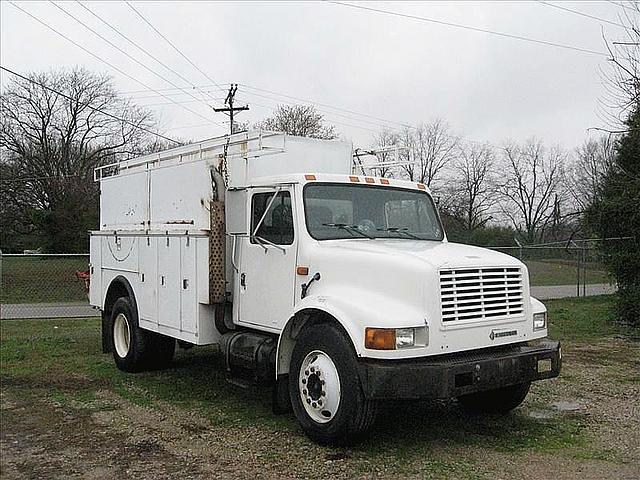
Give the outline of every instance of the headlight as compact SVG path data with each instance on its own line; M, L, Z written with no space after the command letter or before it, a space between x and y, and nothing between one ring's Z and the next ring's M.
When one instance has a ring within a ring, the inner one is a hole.
M422 347L428 346L429 336L428 326L423 327L394 329L378 328L366 328L365 333L365 348L376 350L391 350Z
M543 312L539 313L535 313L533 316L533 327L534 331L539 330L545 329L547 326L547 314L546 312Z

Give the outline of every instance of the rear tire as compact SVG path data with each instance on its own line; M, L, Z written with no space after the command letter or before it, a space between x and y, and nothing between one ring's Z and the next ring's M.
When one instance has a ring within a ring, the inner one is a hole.
M309 326L302 331L293 349L289 379L289 391L293 410L306 435L317 443L338 446L350 445L360 440L373 424L377 413L376 403L365 398L360 384L355 354L350 341L345 334L335 325L326 323Z
M502 414L507 413L520 405L526 397L530 387L530 382L520 384L466 395L458 397L458 401L465 410L476 413L489 413Z
M175 349L175 339L143 329L139 327L137 310L130 297L119 297L113 306L109 323L109 331L111 335L113 358L118 369L128 372L138 372L150 369L166 368L172 361Z

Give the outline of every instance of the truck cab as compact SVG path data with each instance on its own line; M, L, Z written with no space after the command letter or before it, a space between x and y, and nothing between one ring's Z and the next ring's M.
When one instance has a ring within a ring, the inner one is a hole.
M230 375L272 385L276 410L292 408L306 434L320 443L345 444L361 438L373 423L379 403L396 399L456 398L464 409L507 413L523 401L532 381L558 376L561 366L560 343L547 340L547 313L543 304L529 295L529 278L526 266L514 257L482 248L448 242L429 188L420 183L353 173L350 145L271 134L265 139L262 133L239 135L235 160L230 136L222 158L223 138L206 145L214 154L203 155L203 145L166 153L165 174L160 170L161 158L118 166L116 174L96 175L103 183L103 209L115 207L118 212L105 213L103 228L91 236L91 302L103 311L103 349L113 352L117 366L125 370L134 370L168 364L177 340L195 345L218 343ZM139 203L123 201L121 189L137 175L147 194L139 196ZM191 187L181 189L180 174ZM173 185L161 176L170 175Z

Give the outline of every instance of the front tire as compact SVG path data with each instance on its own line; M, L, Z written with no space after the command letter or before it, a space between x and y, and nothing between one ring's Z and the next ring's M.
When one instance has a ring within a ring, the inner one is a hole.
M325 323L313 325L303 330L294 347L289 378L289 389L293 410L306 435L316 442L321 444L341 446L355 443L362 438L374 422L376 414L376 403L365 398L360 384L355 355L350 340L336 325Z
M505 414L519 406L523 402L527 395L530 387L530 382L526 382L521 384L465 395L458 397L458 401L465 410L475 413L484 413Z

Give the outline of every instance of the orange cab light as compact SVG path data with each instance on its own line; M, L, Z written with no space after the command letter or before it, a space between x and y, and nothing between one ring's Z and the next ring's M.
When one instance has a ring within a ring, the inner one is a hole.
M350 181L353 182L360 182L359 177L355 176L349 176Z
M388 179L384 178L382 178L381 180L380 178L380 183L385 185L389 185L389 183L390 183Z
M396 347L396 333L394 329L372 328L366 328L365 333L365 348L376 350L394 350Z
M298 266L296 270L296 273L299 275L304 276L308 275L309 270L308 267L304 266Z
M370 177L365 177L365 182L368 183L375 183L374 179Z
M312 174L306 174L305 177L305 179L309 181L313 181L316 180L316 176Z
M418 189L425 190L426 190L426 186L424 184L418 183L417 185Z

